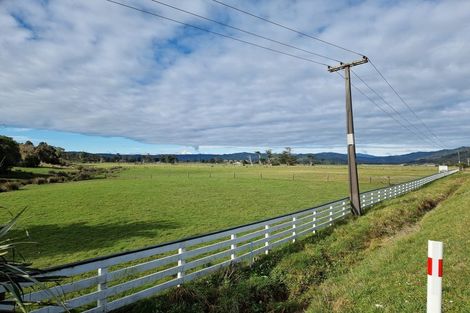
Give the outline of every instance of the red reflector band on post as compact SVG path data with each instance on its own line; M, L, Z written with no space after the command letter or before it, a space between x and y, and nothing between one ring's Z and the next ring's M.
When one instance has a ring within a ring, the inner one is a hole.
M427 278L427 298L426 313L442 313L442 302L443 260L443 242L429 240L428 243Z
M427 274L432 276L432 258L428 257L427 262Z

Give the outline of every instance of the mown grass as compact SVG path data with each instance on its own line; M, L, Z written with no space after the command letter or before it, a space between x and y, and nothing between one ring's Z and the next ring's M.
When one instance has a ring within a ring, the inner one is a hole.
M467 248L470 238L466 225L470 216L469 206L470 194L470 176L459 174L434 183L420 190L376 206L363 217L349 219L346 223L306 238L261 258L251 266L237 266L221 271L216 274L171 290L164 294L123 309L122 312L298 312L306 310L310 312L423 312L425 307L427 239L443 240L446 248L445 257L444 296L445 310L452 312L466 312L470 297L468 286L470 279Z
M309 207L348 195L346 166L247 167L186 165L181 164L176 166L124 165L125 169L114 178L44 185L28 185L21 190L0 194L0 204L14 211L24 207L28 208L19 224L20 228L27 229L31 238L37 245L25 245L22 249L23 255L36 266L49 266L142 247L241 224ZM383 166L360 166L361 191L388 185L387 176L391 176L391 183L405 181L435 173L434 167ZM17 230L15 235L23 236L24 232ZM98 166L110 167L109 163ZM44 171L38 168L37 173Z
M394 236L375 241L364 251L366 257L345 273L327 280L309 294L312 300L308 312L424 312L426 308L426 275L427 241L432 239L444 242L443 312L470 312L470 234L468 230L468 222L470 218L470 175L466 173L452 179L459 183L457 191L449 199L442 202L438 207L428 214L418 223L408 228L402 228L400 232L395 232Z

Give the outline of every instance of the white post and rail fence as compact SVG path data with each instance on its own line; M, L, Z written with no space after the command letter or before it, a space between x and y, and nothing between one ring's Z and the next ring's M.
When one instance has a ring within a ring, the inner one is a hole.
M29 290L27 285L24 300L34 302L60 299L67 306L53 305L39 307L31 311L37 313L65 312L66 308L84 312L108 312L133 303L141 299L152 296L164 290L198 278L237 262L247 261L252 262L257 255L264 254L275 248L293 241L300 237L331 226L351 215L351 205L348 197L333 202L257 222L194 237L127 252L110 255L50 268L43 272L40 276L60 276L64 278L59 285L51 286L45 290ZM393 186L369 191L361 194L362 208L367 208L384 200L390 199L419 188L426 184L456 172L456 170L441 173ZM0 310L5 308L0 301Z

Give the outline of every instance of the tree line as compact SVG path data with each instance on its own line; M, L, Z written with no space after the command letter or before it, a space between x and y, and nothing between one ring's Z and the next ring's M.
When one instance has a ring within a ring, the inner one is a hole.
M275 166L280 165L288 165L305 164L312 165L316 162L313 154L309 154L298 156L292 153L292 149L288 146L280 153L274 153L270 148L263 153L259 151L248 154L242 154L232 160L215 155L208 155L204 158L199 155L188 156L169 154L160 155L140 154L129 155L113 154L99 154L84 152L73 152L65 151L63 148L50 145L45 142L41 142L36 147L30 140L23 143L19 143L7 136L0 136L0 171L5 171L14 166L32 167L36 167L43 163L55 165L66 165L70 163L88 163L111 162L150 163L164 163L173 164L183 162L218 163L236 163L246 165L251 165L255 164Z
M35 167L39 166L41 162L44 163L56 165L64 165L64 161L61 159L64 152L63 148L51 146L44 142L39 143L36 147L31 141L27 141L24 143L18 143L10 137L0 135L0 171L4 172L14 166Z

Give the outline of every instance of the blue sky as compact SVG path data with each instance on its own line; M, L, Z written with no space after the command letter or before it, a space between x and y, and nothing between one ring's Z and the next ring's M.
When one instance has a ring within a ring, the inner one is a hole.
M345 151L344 83L339 76L328 73L325 68L195 30L102 1L19 1L8 0L0 2L0 110L1 134L35 142L44 141L72 150L130 153L221 153L294 147L294 152ZM470 2L466 1L255 1L225 0L230 4L365 54L373 60L419 118L405 106L368 63L354 69L380 96L373 94L357 79L352 82L389 113L387 115L353 88L357 152L385 155L469 145L467 135L470 130L470 67L468 34L470 30ZM349 62L358 56L306 38L228 9L208 0L161 1L291 45ZM122 0L123 3L285 52L333 64L326 60L210 23L147 0ZM429 130L439 138L438 146ZM399 125L391 116L408 126Z
M107 137L49 130L44 130L3 126L0 130L0 134L11 137L18 142L23 143L29 140L36 145L43 141L55 146L64 148L68 151L85 151L95 153L148 154L196 154L200 153L217 154L244 152L264 151L268 149L278 152L282 151L284 147L251 147L229 146L185 146L179 145L149 144L122 137ZM299 153L309 152L313 151L318 152L324 151L320 148L304 147L297 147L295 150ZM343 147L334 147L328 151L334 151L343 152Z
M167 153L197 153L193 147L187 147L175 145L163 145L147 144L133 140L121 137L107 137L65 132L46 130L31 129L25 128L2 127L0 133L13 138L19 142L31 141L36 145L43 141L55 146L62 147L69 151L83 151L99 153L127 153L144 154L148 153L152 154Z

